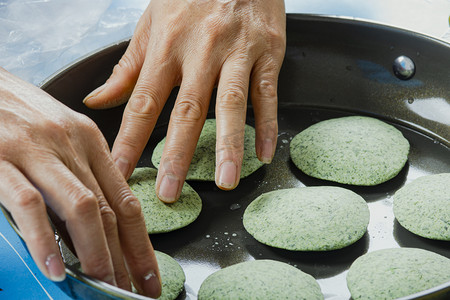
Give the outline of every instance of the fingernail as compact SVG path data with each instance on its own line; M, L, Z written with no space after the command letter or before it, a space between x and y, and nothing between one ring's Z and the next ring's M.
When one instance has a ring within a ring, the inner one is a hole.
M115 162L123 176L126 178L127 178L131 166L130 162L126 159L122 157L120 157L116 159Z
M89 94L84 98L83 103L86 104L92 99L96 97L106 88L107 84L106 83L97 88Z
M49 275L50 279L51 280L55 282L60 282L64 280L66 276L65 272L65 268L61 261L60 257L58 255L54 254L50 254L47 258L45 262Z
M271 162L273 158L273 143L272 139L265 139L262 146L261 153L261 161L266 164L272 163Z
M219 186L226 189L231 189L235 187L236 183L236 178L237 168L234 162L230 161L224 161L220 166L218 182Z
M165 202L171 203L175 201L177 197L179 185L179 179L175 176L170 174L166 174L162 179L160 184L158 198Z
M160 281L158 277L154 271L150 271L146 276L144 276L143 286L142 287L144 294L151 297L156 298L160 297L161 293L161 285Z

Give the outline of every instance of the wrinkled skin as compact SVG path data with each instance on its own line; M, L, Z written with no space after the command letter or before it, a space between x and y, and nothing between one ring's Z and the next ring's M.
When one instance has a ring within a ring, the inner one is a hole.
M89 108L109 108L127 102L120 130L113 147L112 154L114 159L125 178L129 178L139 159L171 90L176 86L180 88L168 127L167 138L158 174L156 189L159 198L166 202L173 202L178 199L206 116L212 91L217 86L216 116L217 122L216 171L216 184L226 191L238 186L243 154L244 129L248 91L250 90L256 125L256 152L261 162L270 163L275 151L277 139L277 81L285 50L285 13L283 0L153 0L139 21L134 35L126 52L105 84L88 95L84 101Z
M161 290L157 263L145 226L139 202L133 195L111 156L107 144L97 126L88 118L71 110L33 85L24 82L0 68L0 179L0 201L13 216L22 234L32 256L40 270L51 280L60 281L65 278L65 270L55 238L54 234L47 217L46 206L52 211L53 221L62 231L69 234L84 272L91 276L128 290L131 288L129 277L131 275L136 286L141 292L151 296L158 296Z

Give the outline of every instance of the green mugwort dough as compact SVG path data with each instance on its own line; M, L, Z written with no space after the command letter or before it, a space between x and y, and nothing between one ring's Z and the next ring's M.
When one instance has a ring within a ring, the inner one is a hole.
M366 232L370 217L368 206L364 199L352 191L340 187L323 186L319 187L305 187L277 190L262 194L247 207L244 213L243 222L245 228L257 241L270 246L295 251L325 251L343 248L359 240Z
M173 300L177 298L184 288L184 284L186 279L184 271L175 259L168 255L159 251L155 251L156 256L161 277L162 291L161 296L157 299L164 300Z
M185 274L183 270L176 260L170 256L162 252L154 250L155 254L157 260L161 278L161 294L158 300L175 300L184 289L184 285L186 278ZM133 293L139 293L133 284L132 289Z
M396 176L403 168L407 160L410 148L409 143L402 133L393 126L374 118L361 116L351 116L326 120L313 125L296 135L290 143L290 150L291 158L295 165L307 175L317 178L340 183L354 185L371 186L379 184L389 180Z
M155 190L157 170L153 168L136 168L132 175L128 181L129 186L134 194L140 201L145 220L146 227L149 234L169 232L186 226L196 220L200 213L202 208L202 202L200 196L186 182L183 186L180 198L177 202L169 204L164 203L158 199Z
M364 299L369 300L374 299L395 299L423 291L440 285L450 281L450 259L430 251L414 248L392 248L370 252L358 258L351 266L347 275L347 285L351 293L352 299Z
M216 139L216 119L207 119L204 124L202 131L197 144L196 149L189 168L186 179L188 180L205 181L215 181ZM255 129L249 125L245 125L244 140L244 153L240 178L245 178L261 167L264 164L257 159L255 148ZM152 160L153 165L157 168L159 168L160 162L166 139L165 137L164 139L160 141L153 151Z
M394 196L393 207L394 214L399 223L406 229L415 234L426 238L439 240L450 241L450 173L443 173L434 175L424 176L419 178L406 185L397 191Z
M216 299L224 300L245 299L264 300L279 299L318 300L324 298L319 285L313 277L292 266L285 263L271 260L254 260L240 263L227 267L218 271L207 277L201 286L198 295L198 300L209 300Z

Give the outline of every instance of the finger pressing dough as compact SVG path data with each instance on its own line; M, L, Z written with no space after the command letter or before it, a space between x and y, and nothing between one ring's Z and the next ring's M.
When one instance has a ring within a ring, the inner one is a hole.
M186 179L188 180L207 181L215 181L216 141L216 119L207 119L204 124L202 131L197 144L196 149L189 168ZM244 153L240 178L245 178L261 167L264 164L257 159L255 148L255 129L249 125L245 125L244 142ZM153 165L157 168L159 167L166 139L166 138L160 141L153 151L152 160ZM234 136L229 136L228 139L232 139L237 138ZM221 149L216 150L221 152Z
M132 175L128 181L130 188L134 194L140 201L145 220L146 227L149 234L168 232L187 226L195 220L200 214L202 206L202 202L200 196L185 182L179 199L176 203L166 204L158 199L155 190L155 186L157 173L157 169L144 167L145 168L136 168Z

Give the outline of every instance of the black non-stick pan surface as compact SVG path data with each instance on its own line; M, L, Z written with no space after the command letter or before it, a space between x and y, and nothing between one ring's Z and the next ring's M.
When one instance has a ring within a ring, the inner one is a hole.
M346 285L346 274L353 261L363 254L379 249L395 247L417 247L432 251L450 258L450 242L429 240L415 235L403 229L394 218L392 207L394 193L405 184L423 175L450 172L450 45L434 39L407 31L371 23L346 19L306 15L287 15L287 48L285 61L279 78L279 131L277 151L272 164L264 166L246 179L233 191L221 191L212 183L189 182L203 199L203 209L198 219L186 228L174 232L150 236L155 249L168 253L180 263L186 274L185 290L179 299L195 299L202 281L213 272L232 264L255 259L274 259L288 263L315 277L320 285L326 299L350 299L350 294ZM325 252L296 252L277 249L260 244L247 233L242 224L242 216L249 203L262 193L278 189L319 185L337 185L350 189L361 195L368 203L371 215L368 231L357 243L343 249ZM376 117L397 127L411 143L411 149L408 162L399 175L387 182L373 187L353 187L311 178L297 169L289 158L289 143L296 134L314 123L331 118L356 114ZM89 110L82 103L82 99L92 90L104 82L128 45L126 41L106 48L83 59L58 73L43 84L42 88L70 107L91 117L98 125L111 145L119 129L123 107L102 111ZM126 295L70 270L73 260L65 253L71 277L60 286L74 298L126 297ZM138 166L151 166L152 149L165 136L170 112L177 92L175 89L162 114ZM397 77L393 69L394 60L400 56L408 56L415 63L415 75L407 80ZM450 282L439 287L408 298L416 298L427 294L442 299L450 298ZM247 117L247 124L254 125L253 111L250 106ZM209 117L214 117L214 98L213 94Z

